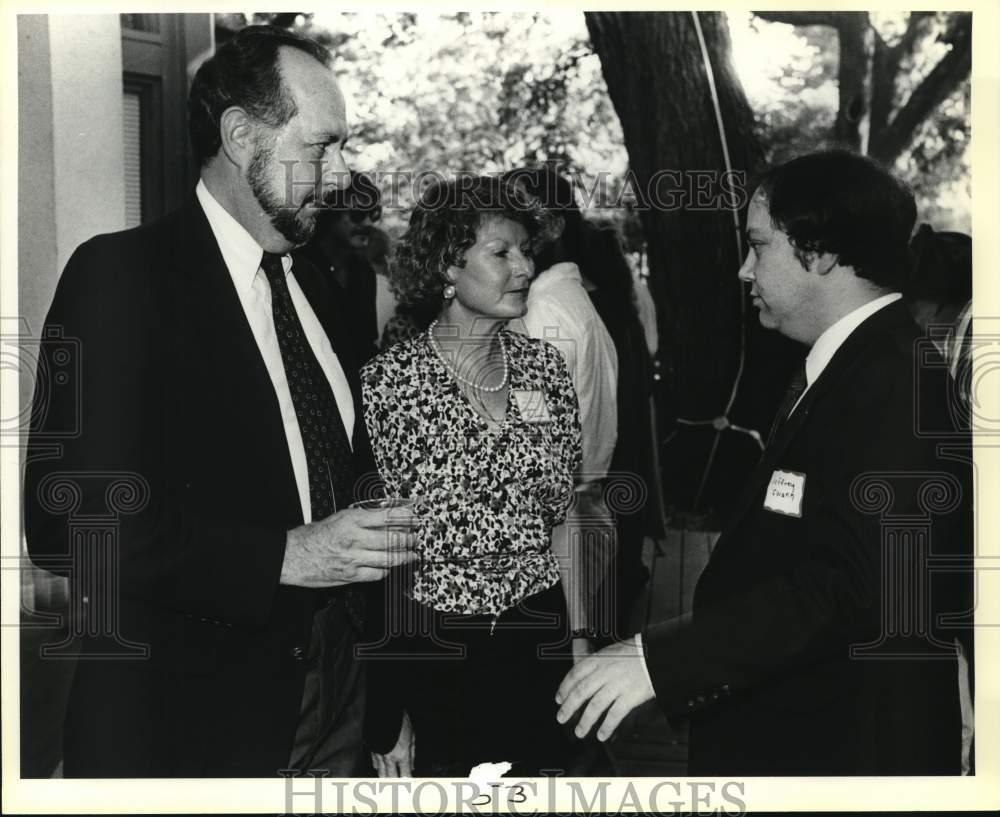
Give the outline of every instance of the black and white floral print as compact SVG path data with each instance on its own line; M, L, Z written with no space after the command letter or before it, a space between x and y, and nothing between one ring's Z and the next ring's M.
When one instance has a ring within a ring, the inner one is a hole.
M417 536L421 560L412 585L412 598L443 612L497 615L528 596L554 585L560 577L559 564L550 550L550 529L564 518L573 496L573 477L581 458L579 411L573 385L560 353L546 342L501 329L510 362L510 386L505 417L493 425L476 411L429 344L426 335L399 343L367 364L362 371L364 414L379 469L389 495L419 498Z

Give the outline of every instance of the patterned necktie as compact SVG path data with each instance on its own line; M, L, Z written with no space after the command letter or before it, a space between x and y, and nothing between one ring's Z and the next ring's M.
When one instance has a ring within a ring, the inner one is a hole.
M772 423L769 433L767 443L770 446L781 427L789 417L793 409L807 387L807 379L804 360L794 372L789 382L781 405Z
M349 505L352 499L353 477L353 458L349 442L331 386L308 342L292 301L280 256L265 251L261 265L270 285L274 325L287 380L307 459L310 502L313 521L317 521Z

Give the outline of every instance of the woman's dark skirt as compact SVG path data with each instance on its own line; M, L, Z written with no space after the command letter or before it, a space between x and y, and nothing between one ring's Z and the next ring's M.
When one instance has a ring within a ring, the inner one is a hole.
M380 645L369 652L371 724L387 718L392 726L387 734L398 735L398 703L408 711L415 734L415 776L467 776L475 765L485 762L512 762L512 775L537 775L548 770L568 770L576 746L568 731L556 722L555 692L572 665L567 611L560 583L531 596L497 616L441 613L394 592L394 609L388 609ZM372 745L376 751L387 751L391 746Z

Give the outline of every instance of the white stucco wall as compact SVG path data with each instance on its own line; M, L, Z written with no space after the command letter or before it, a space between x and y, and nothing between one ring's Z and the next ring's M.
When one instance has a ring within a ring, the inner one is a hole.
M57 242L57 263L60 271L76 246L94 234L123 229L125 201L123 165L122 80L121 32L118 14L99 15L50 15L49 20L54 148L55 194L54 202Z
M59 272L57 260L54 200L53 127L49 33L47 18L43 15L20 15L18 19L18 223L17 238L19 277L19 312L29 333L37 335ZM22 372L22 406L24 398L25 377Z
M22 330L37 338L61 271L77 245L95 234L124 228L121 35L118 14L97 15L19 15L17 28L18 50L18 305ZM20 374L20 398L22 407L29 406L34 383L33 373L28 366Z

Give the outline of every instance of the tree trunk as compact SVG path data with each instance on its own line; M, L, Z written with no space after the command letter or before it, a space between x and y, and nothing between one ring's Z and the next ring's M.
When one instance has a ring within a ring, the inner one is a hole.
M841 146L860 153L862 148L860 127L869 111L871 50L872 34L867 12L846 12L837 15L838 40L840 48L838 72L838 91L839 99L837 116L834 125L834 138Z
M743 335L746 330L748 356L739 398L729 418L735 423L765 429L780 395L788 369L786 348L772 338L764 338L736 274L741 263L732 211L718 196L721 190L717 179L725 170L721 140L693 17L690 13L587 12L587 26L623 130L631 170L639 188L640 213L648 247L652 289L657 304L663 374L668 407L661 432L670 433L673 419L704 420L724 415L740 363ZM683 510L722 509L759 457L759 447L748 436L724 431L704 492L702 478L718 433L711 428L680 425L662 455L667 503ZM731 65L729 33L722 13L699 13L715 79L733 169L752 175L762 164L763 151L752 133L752 113ZM651 184L665 172L675 174L658 186L658 197ZM766 352L773 352L767 366L756 365ZM698 184L708 192L698 199Z

